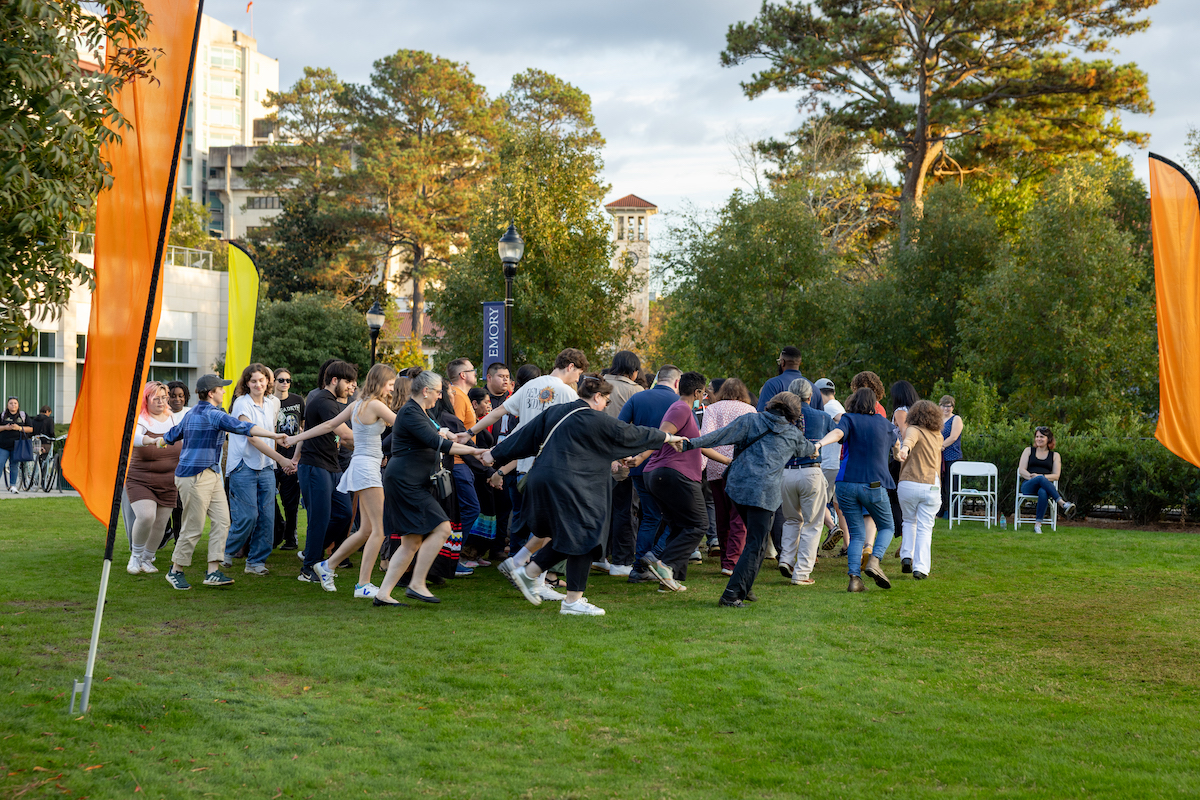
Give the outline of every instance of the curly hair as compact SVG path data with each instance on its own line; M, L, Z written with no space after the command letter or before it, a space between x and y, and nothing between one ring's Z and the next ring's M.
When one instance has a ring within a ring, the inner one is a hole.
M869 371L864 371L855 375L851 381L850 388L852 392L865 387L871 389L874 393L876 402L881 402L885 394L883 383L876 373Z
M909 407L907 419L907 424L938 433L943 430L943 419L940 409L930 400L918 400Z

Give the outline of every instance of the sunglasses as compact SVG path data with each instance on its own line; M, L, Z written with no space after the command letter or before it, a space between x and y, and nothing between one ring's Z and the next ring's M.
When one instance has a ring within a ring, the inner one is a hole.
M281 383L291 384L292 383L292 379L288 378L275 378L276 382Z

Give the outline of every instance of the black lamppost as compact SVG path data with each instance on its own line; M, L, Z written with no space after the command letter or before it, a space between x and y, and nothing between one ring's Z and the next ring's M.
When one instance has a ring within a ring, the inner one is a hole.
M380 331L385 321L385 314L377 299L366 314L366 319L370 330L371 346L371 366L373 367L376 362L377 342Z
M511 370L514 358L511 345L512 337L512 311L513 305L512 284L517 271L517 267L523 256L524 242L511 221L507 230L498 242L498 251L503 267L503 273L506 285L505 312L505 359Z

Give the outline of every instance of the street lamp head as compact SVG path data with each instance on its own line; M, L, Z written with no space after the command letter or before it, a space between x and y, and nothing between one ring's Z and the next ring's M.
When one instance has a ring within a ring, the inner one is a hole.
M369 328L373 334L378 334L385 321L385 314L377 299L366 314L366 318Z
M498 250L501 261L506 265L515 265L521 261L525 247L524 242L511 221L507 230L498 242Z

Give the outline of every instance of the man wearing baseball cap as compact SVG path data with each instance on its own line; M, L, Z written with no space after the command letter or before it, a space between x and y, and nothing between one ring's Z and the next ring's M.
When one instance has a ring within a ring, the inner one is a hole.
M157 442L160 447L183 440L183 446L174 480L182 502L182 526L172 557L172 565L165 578L177 590L191 589L182 569L190 565L193 553L201 536L206 515L211 521L208 551L208 567L203 584L207 586L225 586L234 583L218 569L223 558L230 521L229 508L219 464L225 432L280 439L285 436L233 417L221 409L225 388L233 382L210 373L201 376L196 383L197 406Z

